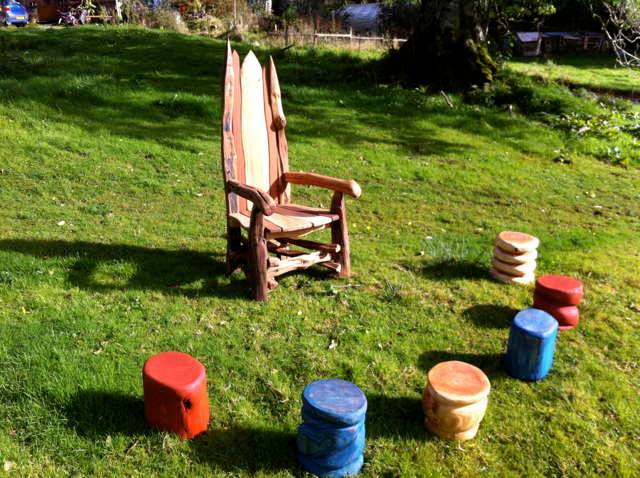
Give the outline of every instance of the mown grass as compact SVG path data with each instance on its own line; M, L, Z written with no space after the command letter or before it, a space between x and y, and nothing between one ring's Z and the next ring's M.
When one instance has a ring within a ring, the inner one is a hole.
M243 276L224 277L224 207L219 165L219 88L224 42L138 29L89 27L83 29L0 31L0 461L15 476L292 476L300 475L293 446L303 386L317 377L339 377L358 383L369 397L365 476L528 476L637 475L640 465L638 345L640 341L640 171L633 164L624 169L596 159L587 148L576 152L571 165L553 161L569 139L566 132L517 111L466 103L455 95L450 109L441 96L376 84L374 68L361 57L329 51L292 50L276 59L282 81L292 167L357 179L365 190L362 199L348 202L355 277L344 282L317 271L285 277L266 305L249 302ZM580 276L587 290L579 329L560 336L553 373L535 385L508 378L499 365L514 312L531 304L531 289L495 284L487 274L492 240L501 229L525 230L541 238L539 272ZM145 428L142 413L141 366L151 354L172 348L197 356L207 366L212 415L211 432L191 443ZM489 408L477 439L462 445L437 440L423 429L420 399L426 371L439 361L456 358L482 366L493 382ZM322 191L295 187L294 198L307 204L327 204L330 195Z
M615 57L609 55L566 55L549 59L529 58L512 59L508 65L510 69L523 74L560 82L570 85L585 87L615 93L627 93L640 100L640 70L620 67L616 65Z

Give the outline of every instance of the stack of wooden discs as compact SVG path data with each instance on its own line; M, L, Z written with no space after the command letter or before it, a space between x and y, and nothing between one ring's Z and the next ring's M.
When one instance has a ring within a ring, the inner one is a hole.
M514 283L523 285L532 284L535 280L535 274L537 253L537 249L539 245L539 239L533 236L524 233L511 231L502 231L497 237L494 244L492 266L489 273L497 280L507 283Z
M557 275L544 275L537 280L534 295L534 307L545 311L553 316L558 322L560 331L568 330L576 327L579 321L579 310L577 306L580 304L584 294L582 281L569 277Z
M355 385L347 381L336 379L319 380L308 385L303 392L302 423L298 429L297 439L298 457L300 463L305 470L320 477L335 477L352 476L358 474L364 463L365 433L365 416L367 408L367 401L363 392Z
M429 371L427 377L428 381L424 391L422 404L425 415L425 426L441 438L453 440L467 440L473 438L476 434L487 407L490 388L490 382L484 373L478 368L465 362L455 361L448 361L437 364Z

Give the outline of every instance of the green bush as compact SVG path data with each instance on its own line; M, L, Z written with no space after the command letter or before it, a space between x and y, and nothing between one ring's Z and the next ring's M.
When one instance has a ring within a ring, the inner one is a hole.
M573 94L569 88L553 83L547 83L506 70L502 70L494 83L483 89L477 89L470 92L465 96L468 102L486 106L511 107L526 115L532 115L549 114L553 115L566 114L579 110L584 112L586 107L589 113L597 113L598 105L594 102L590 102Z
M188 16L185 18L186 24L189 30L194 33L198 33L216 36L220 35L225 32L226 26L222 19L208 14L204 14L200 16Z
M144 19L144 23L147 27L173 31L180 33L188 33L189 29L178 12L165 8L158 8L148 12Z

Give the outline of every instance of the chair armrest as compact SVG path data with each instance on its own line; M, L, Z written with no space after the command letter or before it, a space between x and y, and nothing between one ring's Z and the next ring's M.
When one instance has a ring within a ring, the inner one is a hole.
M314 173L302 172L284 172L284 178L287 183L323 187L335 191L348 194L355 198L361 197L362 191L358 183L353 180L347 180L335 178Z
M270 216L275 212L276 204L269 194L256 187L240 183L234 180L227 180L227 188L228 192L232 192L250 201L263 212L264 216Z

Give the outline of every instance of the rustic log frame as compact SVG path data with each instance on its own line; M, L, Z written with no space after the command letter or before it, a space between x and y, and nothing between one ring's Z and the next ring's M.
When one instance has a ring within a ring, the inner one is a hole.
M345 180L313 173L303 172L284 172L284 178L287 183L321 187L338 192L345 193L355 198L359 198L361 195L361 189L357 182L353 180Z
M238 115L240 98L239 71L239 59L228 43L226 67L223 82L222 162L227 208L227 241L226 266L228 274L243 268L252 286L252 297L259 301L267 301L269 291L277 287L276 277L293 271L303 270L317 264L334 272L340 277L349 277L351 273L350 252L345 201L345 194L357 198L361 196L361 189L357 182L306 172L288 172L288 148L284 131L287 122L282 109L280 89L272 58L263 73L265 88L265 115L273 115L272 127L275 131L278 175L269 192L244 183L244 156L242 144L237 137L241 128ZM330 209L324 213L331 214L331 243L325 244L300 238L326 226L317 224L307 229L292 230L290 234L278 235L278 239L269 239L269 217L276 213L280 205L288 205L290 200L290 184L321 187L334 191ZM243 237L242 228L232 217L232 213L248 213L248 202L251 206L247 238Z
M228 180L226 185L227 187L227 191L234 193L252 202L254 206L260 209L264 215L269 216L275 212L276 204L268 193L256 187L240 183L233 180Z

